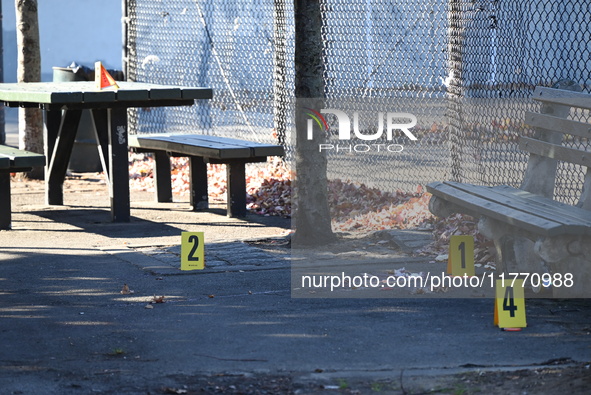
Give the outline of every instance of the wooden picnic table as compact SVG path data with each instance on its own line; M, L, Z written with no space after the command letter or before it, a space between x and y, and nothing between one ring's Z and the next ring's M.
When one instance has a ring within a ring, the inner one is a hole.
M116 222L128 222L130 218L130 200L128 166L128 138L127 109L133 107L189 106L194 104L196 99L212 99L212 92L211 88L171 86L134 82L118 82L119 89L97 89L95 82L0 83L0 102L9 107L18 107L39 108L44 111L44 152L47 159L45 172L46 190L46 205L63 205L63 184L82 111L86 109L90 110L102 164L109 184L112 220Z

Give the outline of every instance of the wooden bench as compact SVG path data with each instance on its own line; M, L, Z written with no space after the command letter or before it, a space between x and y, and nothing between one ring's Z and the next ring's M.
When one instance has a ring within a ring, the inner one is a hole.
M479 219L479 231L486 237L494 241L497 254L497 271L507 273L560 273L563 277L567 272L573 275L574 287L552 287L554 296L575 297L591 297L591 223L591 152L573 148L564 144L573 138L565 138L565 134L588 142L591 137L591 124L567 118L574 114L582 114L591 108L591 95L580 92L582 88L570 81L562 80L552 88L537 87L532 98L541 103L540 113L526 112L525 122L535 130L533 136L520 136L519 148L530 153L523 181L519 189L504 185L487 187L455 182L437 182L427 185L427 190L433 195L429 204L431 212L438 216L445 217L454 213L465 213ZM573 206L553 200L558 161L582 166L586 173L583 187L578 204Z
M34 167L45 166L45 156L43 155L16 149L8 146L0 145L0 230L6 230L11 229L11 200L10 173L19 172L25 172L29 171Z
M172 198L170 156L176 157L180 156L189 158L190 174L190 199L193 210L202 210L208 208L207 172L207 163L227 164L227 213L229 217L242 217L246 215L246 190L245 163L265 162L269 156L284 156L284 150L282 146L256 143L237 139L213 136L184 134L180 135L160 134L162 135L135 135L129 136L129 145L135 152L149 152L154 154L155 162L154 176L156 185L156 201L161 202L171 202Z

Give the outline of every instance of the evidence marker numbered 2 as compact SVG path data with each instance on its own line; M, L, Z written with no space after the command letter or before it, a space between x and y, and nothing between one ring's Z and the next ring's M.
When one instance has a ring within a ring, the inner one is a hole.
M204 232L181 232L181 270L202 270L205 268L204 245Z

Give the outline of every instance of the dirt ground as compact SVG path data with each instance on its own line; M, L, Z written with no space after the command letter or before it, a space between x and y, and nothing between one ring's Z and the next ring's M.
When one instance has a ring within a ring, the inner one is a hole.
M528 394L551 395L560 393L577 394L588 394L591 388L591 372L589 364L561 367L560 363L568 361L556 361L556 367L543 367L524 370L508 371L479 371L477 367L473 372L431 377L405 377L404 373L399 377L372 380L362 379L338 378L328 382L310 381L302 382L289 375L281 376L271 376L261 375L241 376L223 375L211 377L203 377L185 378L185 384L179 387L163 387L154 389L148 393L161 394L335 394L449 394L453 395L470 394Z

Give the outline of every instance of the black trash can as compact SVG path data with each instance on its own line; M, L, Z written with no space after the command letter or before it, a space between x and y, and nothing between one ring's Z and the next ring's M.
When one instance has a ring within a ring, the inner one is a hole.
M89 110L83 110L77 132L68 167L68 170L72 172L97 172L102 171L102 169L93 127L91 115ZM76 72L74 68L53 67L53 82L60 82L87 81L86 76Z
M83 110L77 132L68 167L68 170L72 172L100 172L102 169L92 122L92 118L89 110ZM86 67L77 65L74 63L68 67L53 67L53 82L59 82L88 81L94 81L94 70ZM122 71L112 70L108 70L115 80L121 81L123 76Z

